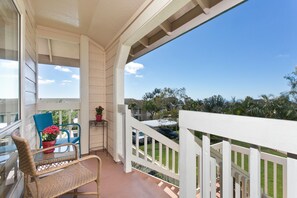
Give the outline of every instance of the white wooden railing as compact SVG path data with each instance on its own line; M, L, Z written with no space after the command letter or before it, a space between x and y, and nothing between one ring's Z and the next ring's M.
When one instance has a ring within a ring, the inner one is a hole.
M264 189L261 190L267 195L269 195L268 189L268 185L269 177L271 181L271 177L272 179L272 185L270 188L274 189L273 190L273 195L274 197L278 197L281 195L278 191L278 187L282 185L282 190L285 186L285 182L287 179L286 165L287 159L284 157L282 157L264 152L261 152L261 160L264 165L264 170L261 174L261 179L263 176L264 180ZM244 166L248 161L250 152L248 148L232 144L231 147L232 154L234 157L232 161L239 166L244 170L248 168ZM221 153L222 151L222 143L218 143L214 145L210 146L215 149ZM268 167L270 163L273 168L272 174L268 172L269 168ZM285 197L285 192L283 191L281 197ZM278 178L277 175L282 175L282 178Z
M179 145L175 142L171 140L144 124L140 122L131 116L131 111L127 109L129 108L125 105L123 114L125 114L125 158L124 156L125 164L125 172L131 172L132 168L131 162L134 162L140 165L144 166L148 168L156 171L171 178L178 180L179 179L178 168L175 164L178 156L179 149ZM139 141L139 134L140 130L144 135L144 140L143 145L141 150ZM132 131L136 132L135 133L135 145L133 142Z
M266 165L269 160L275 164L278 164L283 166L283 197L294 198L297 194L297 148L296 144L297 136L297 122L271 119L208 113L185 111L180 111L179 115L180 137L179 163L180 185L180 196L187 198L196 197L196 161L197 153L194 152L198 144L197 143L193 131L203 132L201 151L201 163L202 174L200 178L201 187L200 192L200 197L207 198L216 196L211 190L211 177L212 173L210 164L212 163L211 152L210 139L209 135L216 135L224 138L220 147L222 155L222 175L220 176L221 182L221 195L224 197L233 197L233 183L231 154L232 149L237 153L242 153L249 156L249 187L244 189L248 191L248 196L254 198L260 198L262 194L261 189L261 158ZM287 158L281 159L272 155L260 152L260 147L265 147L285 152L287 153ZM236 140L251 144L249 151L230 144L230 140ZM240 197L240 185L235 188L235 197ZM277 192L275 186L279 184L274 182L274 196ZM244 163L242 159L240 165L242 168ZM263 174L267 174L267 165ZM274 169L274 176L278 170ZM242 176L238 174L238 179ZM267 193L267 188L263 190ZM266 177L265 183L268 182ZM242 182L242 186L246 185ZM245 197L245 193L241 196Z
M75 110L77 113L77 118L76 122L79 123L80 119L79 117L80 113L79 114L80 108L80 100L78 99L39 99L37 103L37 111L40 113L45 111L49 111L53 112L54 111L58 111L59 113L59 119L57 124L61 125L63 120L62 118L63 114L63 110L65 112L66 110L67 119L67 123L73 123L74 121L72 115L72 114ZM70 132L70 134L72 138L77 131L78 130L72 130L73 128L74 127L70 125L68 128L68 129ZM61 137L61 133L60 136L57 138Z

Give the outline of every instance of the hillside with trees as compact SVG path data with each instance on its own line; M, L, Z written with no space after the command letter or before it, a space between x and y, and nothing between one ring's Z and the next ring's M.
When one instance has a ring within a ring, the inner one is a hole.
M293 120L297 120L297 70L295 67L295 71L284 77L288 82L290 89L288 92L283 92L278 96L262 94L257 100L249 96L243 99L239 99L233 98L229 101L220 95L216 95L203 99L193 99L186 94L186 89L184 88L175 89L169 88L162 88L164 89L157 88L152 91L145 94L141 103L137 104L136 103L128 104L130 109L135 108L141 104L141 108L149 113L151 119L159 119L161 118L178 119L178 111L182 109L186 110L208 112L219 113L248 116L280 119Z

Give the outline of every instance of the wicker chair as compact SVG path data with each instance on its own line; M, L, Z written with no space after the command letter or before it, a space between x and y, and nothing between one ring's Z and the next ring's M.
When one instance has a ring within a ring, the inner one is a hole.
M33 156L28 141L25 139L13 134L12 137L17 147L19 155L19 166L20 170L24 173L25 179L25 197L29 196L27 192L33 197L42 198L56 197L63 194L68 193L77 195L84 194L95 194L99 198L99 179L101 168L101 160L98 156L92 155L81 158L62 165L57 167L40 171L37 171ZM94 181L97 183L97 192L77 192L77 188ZM97 163L97 175L90 170L80 162L90 159L96 159ZM51 148L39 150L41 151L46 150ZM73 190L75 192L69 192Z

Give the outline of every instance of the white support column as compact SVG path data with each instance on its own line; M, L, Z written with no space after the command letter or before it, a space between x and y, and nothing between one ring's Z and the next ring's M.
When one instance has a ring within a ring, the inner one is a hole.
M202 140L203 140L202 143L202 179L201 186L202 184L201 191L201 197L205 198L209 198L210 196L210 139L209 134L207 135L203 135Z
M261 170L260 163L261 157L259 149L256 147L251 147L250 150L249 168L250 172L250 197L256 198L260 198L261 196Z
M223 178L222 182L222 186L221 188L223 193L222 194L224 198L231 197L232 197L233 181L233 179L231 173L231 145L229 141L227 141L223 140L222 146L223 162L223 173L222 178Z
M288 153L287 162L287 197L290 198L296 197L297 193L297 180L296 182L297 174L297 155Z
M211 158L211 198L216 198L216 162L215 158Z
M116 61L114 65L114 76L113 83L114 85L113 90L114 95L113 102L114 112L113 143L113 156L115 161L120 161L119 155L120 156L124 156L123 145L124 134L123 130L124 126L123 125L123 115L122 113L118 111L118 105L120 104L124 104L124 70L127 59L129 55L130 47L125 45L120 45L118 49L117 56L115 59Z
M180 198L196 197L196 155L194 151L195 151L195 141L194 136L190 131L185 128L180 127L180 138L179 163L180 185ZM209 169L209 164L208 167Z
M125 162L124 166L125 165L124 169L126 173L128 173L132 171L131 157L132 155L132 129L130 121L131 113L131 112L132 111L128 110L128 106L126 104L125 109Z
M80 40L80 93L80 98L81 102L80 115L81 121L80 119L81 131L81 154L86 154L90 151L88 151L89 145L89 136L88 138L89 132L89 40L87 36L81 35Z

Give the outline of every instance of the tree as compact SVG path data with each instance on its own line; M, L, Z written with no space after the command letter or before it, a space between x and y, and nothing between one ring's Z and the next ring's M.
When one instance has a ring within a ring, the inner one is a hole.
M285 94L287 94L292 97L292 98L296 103L297 101L297 67L295 67L295 71L294 71L290 74L286 75L284 78L289 81L290 90L289 92L285 92Z

